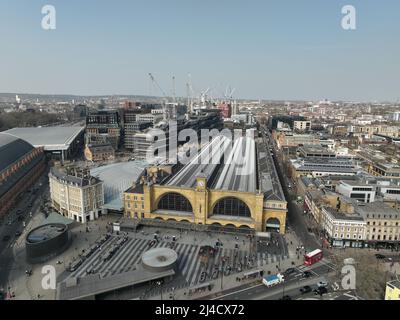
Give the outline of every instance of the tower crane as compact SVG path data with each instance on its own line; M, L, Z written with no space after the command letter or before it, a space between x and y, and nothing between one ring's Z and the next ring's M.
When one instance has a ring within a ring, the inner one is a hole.
M168 101L168 100L167 96L165 92L158 83L156 79L155 78L152 73L149 73L149 76L152 83L160 90L162 94L164 99L163 100L163 110L164 120L166 120L166 113L167 115L166 108L166 104Z

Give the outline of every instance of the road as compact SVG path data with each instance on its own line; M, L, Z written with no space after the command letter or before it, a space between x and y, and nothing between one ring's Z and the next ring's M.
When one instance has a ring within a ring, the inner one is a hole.
M334 272L331 265L321 262L310 268L309 267L305 268L303 267L297 268L296 272L290 275L285 277L285 282L272 288L268 288L262 284L260 284L247 288L237 289L222 296L216 298L213 300L280 300L283 296L288 295L293 299L315 297L313 292L303 295L299 289L305 286L309 286L313 289L317 288L317 283L320 281L326 281L329 274ZM308 278L303 278L303 272L308 269L312 274L312 276Z
M17 201L17 205L11 211L3 220L0 227L0 288L6 289L8 286L8 277L14 260L13 253L13 246L18 238L16 235L17 231L22 232L24 228L23 222L25 222L27 226L31 218L29 213L32 212L34 215L38 210L40 208L42 196L48 188L48 182L47 175L45 172L37 183L30 188L31 189L38 188L35 194L27 192L24 192ZM10 240L6 241L2 241L5 236L10 236ZM22 216L24 217L23 221L19 221L17 217ZM22 214L18 215L16 210L21 210ZM29 207L31 203L33 207ZM9 220L12 224L8 224Z
M272 157L273 158L280 182L286 199L288 203L288 213L287 218L289 227L294 231L305 247L309 252L322 246L316 239L315 235L309 233L308 228L304 219L303 214L299 209L296 204L289 190L288 185L289 180L284 173L281 163L277 156L280 152L268 129L264 126L262 129L262 133L266 142L269 146L273 148Z

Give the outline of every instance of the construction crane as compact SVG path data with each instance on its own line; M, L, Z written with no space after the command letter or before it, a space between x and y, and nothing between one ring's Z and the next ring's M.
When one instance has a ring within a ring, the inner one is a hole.
M166 120L166 103L168 102L168 98L165 92L158 83L156 79L155 78L152 73L149 73L149 75L150 79L153 84L154 85L160 90L162 94L164 99L163 100L163 110L164 120Z
M174 75L172 78L172 92L173 102L176 103L176 83L175 81L176 79Z
M167 101L167 97L166 94L159 84L158 83L155 78L152 74L153 73L149 73L149 76L153 84L160 90L163 95L163 96Z
M192 80L191 75L192 74L188 73L188 81L186 85L187 87L187 103L191 114L192 113L194 112L193 107L193 97L195 94L192 85Z

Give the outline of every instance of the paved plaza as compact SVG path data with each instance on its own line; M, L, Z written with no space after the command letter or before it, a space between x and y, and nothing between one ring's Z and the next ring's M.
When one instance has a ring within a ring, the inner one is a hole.
M244 279L244 275L258 270L273 273L287 268L292 265L293 258L298 263L302 257L297 257L295 248L297 244L294 235L289 234L284 237L278 234L273 234L271 238L259 238L241 234L227 234L215 232L201 232L144 226L135 232L112 233L111 224L121 217L109 215L101 218L88 224L90 232L86 232L86 225L75 224L71 225L71 230L73 241L70 248L59 256L41 265L30 265L25 262L23 235L13 248L15 260L14 267L11 273L10 284L15 295L15 299L55 299L56 294L55 290L43 290L40 285L42 277L41 271L42 265L53 265L56 269L58 282L65 281L70 278L82 278L91 275L96 275L105 278L133 271L141 261L141 257L144 252L152 248L173 248L178 254L178 264L176 276L161 289L153 283L148 284L128 290L123 290L110 296L104 295L105 299L161 299L161 290L165 295L162 299L168 299L171 295L166 294L173 290L175 299L195 298L202 294L189 295L190 289L208 283L213 284L213 292L218 292L222 286L220 282L224 281L224 289L240 285L238 278ZM108 233L112 236L88 257L84 259L81 265L72 272L68 271L68 266L81 257L99 238ZM128 238L116 251L110 260L105 261L105 256L109 249L124 237ZM199 254L202 247L209 247L216 248L215 253L205 260ZM40 215L36 215L27 228L26 232L43 223L44 218ZM26 276L25 271L30 268L34 271L31 277ZM158 241L154 241L156 233Z

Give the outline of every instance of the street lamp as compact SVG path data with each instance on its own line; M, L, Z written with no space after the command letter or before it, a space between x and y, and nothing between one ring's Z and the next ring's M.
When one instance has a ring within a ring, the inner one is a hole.
M224 272L225 258L223 258L222 261L221 276L221 292L223 289L223 282Z
M161 293L161 300L163 300L162 291L162 282L161 281L157 281L157 283L156 283L160 289L160 293L161 291L160 295Z

